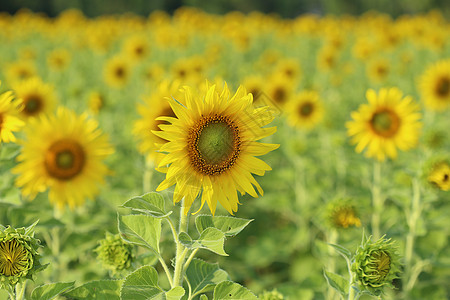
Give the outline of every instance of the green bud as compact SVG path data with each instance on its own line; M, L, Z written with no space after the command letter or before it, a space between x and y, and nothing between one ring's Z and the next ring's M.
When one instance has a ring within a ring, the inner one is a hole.
M116 274L123 270L129 269L131 265L133 258L133 249L132 245L127 243L121 238L119 234L114 235L108 232L106 234L106 238L100 241L100 245L94 251L98 254L97 258L102 262L104 268L110 270L112 274Z
M359 286L360 290L365 290L374 296L378 296L382 293L384 286L393 287L392 281L397 278L400 271L400 260L395 243L383 237L376 242L372 242L370 237L358 248L353 260L351 268L355 275L355 281Z
M260 294L258 298L262 300L283 300L284 298L284 296L275 289L271 291L264 291Z
M6 227L0 225L0 288L10 290L18 283L25 281L27 279L33 279L33 275L46 267L41 265L39 260L40 256L37 251L40 246L40 241L34 237L34 228L37 222L27 228L21 228L15 229L9 226L5 228Z

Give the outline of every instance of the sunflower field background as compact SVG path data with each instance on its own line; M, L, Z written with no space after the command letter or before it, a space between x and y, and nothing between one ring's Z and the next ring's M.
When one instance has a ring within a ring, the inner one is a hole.
M110 293L98 295L98 299L120 299L117 287L108 287L110 280L119 280L142 266L151 265L156 268L162 287L169 287L157 258L137 247L131 248L115 237L118 232L118 214L127 200L156 190L167 175L156 170L161 159L153 146L161 141L153 134L164 122L155 118L174 115L166 98L180 98L179 88L185 85L200 89L213 84L221 91L226 83L233 94L241 84L252 95L255 108L269 107L278 131L261 141L281 145L261 158L272 170L255 177L265 194L255 198L247 194L240 196L235 218L253 219L239 235L226 239L225 249L229 256L219 256L207 251L198 251L198 257L209 262L218 262L232 280L244 286L261 299L340 299L339 293L328 284L324 271L348 277L346 262L330 244L339 245L355 253L364 236L385 237L395 241L399 262L394 278L390 278L380 297L384 299L450 299L450 265L449 222L450 208L450 28L448 9L415 4L418 14L404 14L396 5L389 14L355 8L357 15L305 14L283 18L278 15L260 12L212 14L233 6L233 1L205 7L208 12L192 7L182 7L168 13L157 9L143 16L136 12L88 17L79 10L87 7L84 0L76 9L67 9L53 17L27 10L0 14L0 224L14 228L27 227L39 220L33 228L35 237L40 240L40 264L49 264L27 284L24 299L28 300L34 287L54 282L75 282L59 294L58 299L91 299L80 291L94 281ZM21 234L0 228L0 264L0 283L7 279L5 237ZM105 269L104 245L114 245L122 250L120 267ZM169 228L163 228L159 245L166 260L174 256ZM174 187L159 192L168 209L179 210L180 203L172 204ZM196 199L189 214L191 219L210 213L207 207L200 208L200 199ZM86 153L95 157L87 172L80 175L76 158L84 164ZM52 160L51 153L70 153L68 160ZM228 210L218 204L214 216L230 216ZM339 13L341 6L325 1L330 11ZM86 12L96 16L96 6L91 6ZM8 299L8 293L0 289L0 299ZM394 258L389 255L388 268L394 266ZM278 13L290 12L280 4ZM70 139L58 138L71 131ZM133 264L127 262L132 251L134 258ZM311 8L313 4L305 0L304 7ZM407 123L412 129L398 130ZM376 299L368 294L359 299Z

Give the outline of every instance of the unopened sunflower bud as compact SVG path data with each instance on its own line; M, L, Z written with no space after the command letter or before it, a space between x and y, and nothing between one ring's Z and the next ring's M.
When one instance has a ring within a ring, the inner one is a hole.
M355 280L361 290L365 290L373 295L378 296L382 293L384 286L393 287L392 281L397 278L400 271L399 267L400 267L399 257L395 243L388 239L382 238L375 242L372 242L370 237L357 249L351 269L356 275Z
M15 229L9 226L6 228L0 225L0 289L9 289L25 279L32 279L32 276L37 272L45 268L45 266L42 266L39 261L40 256L37 251L40 246L40 241L34 237L34 228L36 223L27 228L21 228Z
M258 298L262 300L283 300L284 298L284 296L279 292L275 289L271 291L264 291L260 294Z
M119 234L114 235L107 232L106 234L106 238L100 241L100 246L93 250L98 254L97 258L102 262L104 268L110 270L114 274L126 269L130 268L133 257L133 246L122 240Z

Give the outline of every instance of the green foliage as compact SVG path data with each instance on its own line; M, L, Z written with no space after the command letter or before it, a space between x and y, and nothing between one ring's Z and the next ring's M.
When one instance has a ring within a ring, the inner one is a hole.
M165 212L165 202L168 201L162 197L159 193L154 192L150 192L141 196L134 197L127 201L122 205L123 207L130 208L134 211L149 215L155 217L161 218L166 217L173 212Z
M329 285L335 289L343 296L344 296L348 293L349 289L349 282L343 277L337 274L324 270L324 275Z
M235 299L239 299L252 300L258 298L254 294L244 287L236 283L229 281L223 281L215 287L214 291L213 300Z
M71 298L69 299L80 300L96 299L101 300L120 300L120 290L123 280L96 280L84 284L64 294L64 296Z
M209 227L201 232L200 236L197 240L193 240L186 232L180 232L179 239L184 246L190 249L194 249L201 248L209 250L215 253L221 255L225 256L229 255L225 253L224 248L225 234L221 231L215 228Z
M229 276L224 270L220 269L218 264L211 264L199 259L193 259L192 261L186 270L186 276L192 290L192 297L198 294L209 292L213 290L215 286L223 281L229 280Z
M218 216L214 217L209 215L199 215L195 221L196 226L199 233L203 232L206 228L211 227L217 228L223 232L227 236L234 236L241 232L249 223L254 220L250 220L226 216Z
M140 246L144 247L156 253L160 252L159 246L159 242L161 233L161 219L145 215L129 215L125 216L118 216L118 229L121 236L126 242Z
M74 282L59 282L55 283L45 284L37 287L32 291L31 295L31 299L34 300L48 300L53 299L57 296L65 292L70 289L74 287Z

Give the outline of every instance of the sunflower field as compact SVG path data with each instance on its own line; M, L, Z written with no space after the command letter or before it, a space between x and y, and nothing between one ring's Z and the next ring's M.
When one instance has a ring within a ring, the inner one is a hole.
M254 299L273 300L292 299L450 299L450 22L438 11L394 18L374 11L358 16L321 16L309 14L290 19L256 12L216 15L183 6L170 15L158 10L145 17L129 14L87 17L77 10L66 10L53 19L24 9L13 15L0 14L0 299Z

